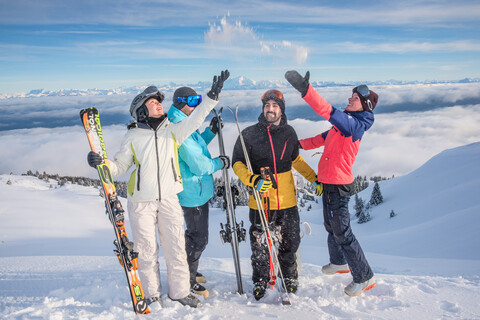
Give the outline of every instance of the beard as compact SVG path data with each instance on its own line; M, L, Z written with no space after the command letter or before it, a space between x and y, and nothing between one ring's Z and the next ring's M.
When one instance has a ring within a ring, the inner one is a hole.
M264 113L264 116L267 121L267 122L271 123L275 123L276 122L281 118L281 114L276 115L278 114L271 112L266 112L268 113Z

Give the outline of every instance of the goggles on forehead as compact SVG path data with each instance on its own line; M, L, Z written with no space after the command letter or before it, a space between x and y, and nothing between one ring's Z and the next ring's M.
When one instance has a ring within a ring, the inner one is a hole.
M359 85L352 90L354 94L356 92L359 96L365 100L368 107L370 111L374 110L371 102L369 98L370 96L370 91L367 85Z
M157 98L161 103L164 99L164 94L160 92L156 86L150 86L146 88L143 93L143 98L145 98L145 101L149 99L150 98Z
M196 95L192 96L184 97L178 97L176 102L185 103L190 107L197 107L202 101L202 96L200 95Z
M274 89L270 90L269 90L264 93L261 99L262 101L266 101L274 99L284 100L284 98L282 92L278 90Z

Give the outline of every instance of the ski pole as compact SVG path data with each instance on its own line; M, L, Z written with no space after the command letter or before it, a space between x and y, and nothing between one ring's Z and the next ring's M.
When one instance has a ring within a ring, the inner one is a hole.
M266 222L267 228L269 228L269 223L270 201L270 196L268 190L262 193L264 213L265 218ZM273 290L273 288L276 282L276 275L275 268L273 260L272 255L269 255L270 269L270 279L269 284ZM262 167L260 170L261 174L261 178L269 181L270 179L269 171L269 167ZM267 236L267 244L269 248L271 252L273 244L272 243L271 232L268 232L266 236ZM261 214L260 210L258 214Z

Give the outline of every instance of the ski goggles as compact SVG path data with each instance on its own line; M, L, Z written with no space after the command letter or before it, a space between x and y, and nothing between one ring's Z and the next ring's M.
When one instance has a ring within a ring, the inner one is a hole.
M263 95L261 99L264 103L269 100L280 100L284 102L284 97L282 92L278 90L274 89L273 89L266 91Z
M197 107L202 101L202 96L200 95L193 95L195 96L179 97L177 98L177 102L186 104L190 107Z
M370 91L367 85L360 85L356 87L351 91L354 93L356 92L358 95L366 101L367 105L371 112L373 109L373 107L371 102L369 98L370 96Z
M161 103L164 99L164 94L158 90L159 89L155 86L149 86L143 91L143 95L142 99L146 99L144 101L148 100L150 98L156 98Z

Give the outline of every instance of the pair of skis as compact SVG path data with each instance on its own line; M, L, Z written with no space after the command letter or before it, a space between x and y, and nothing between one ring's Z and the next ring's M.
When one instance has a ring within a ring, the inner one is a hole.
M114 251L118 259L120 264L124 269L127 280L134 311L138 314L146 314L150 313L138 275L138 253L133 251L134 243L128 240L127 234L124 221L124 211L120 202L117 196L116 190L108 164L106 163L107 157L100 121L98 110L94 107L80 110L80 116L92 151L98 153L103 159L102 163L97 166L97 170L101 181L105 197L105 206L108 217L113 226L115 234L115 238L114 243L115 247Z
M223 168L222 173L224 181L223 196L226 203L225 209L226 211L226 224L221 224L220 236L223 243L230 243L231 245L237 282L237 291L240 295L244 293L243 288L241 274L239 250L239 242L246 240L246 231L243 227L243 221L239 224L236 222L235 207L232 194L232 190L229 177L228 168ZM219 151L220 155L226 156L222 131L222 122L221 115L223 108L222 107L218 113L215 109L211 110L218 121L218 131Z
M254 189L254 197L259 211L262 229L268 240L267 245L269 253L269 257L273 270L276 270L277 272L272 272L275 277L278 271L283 285L281 287L277 281L277 287L281 297L283 305L291 305L291 301L286 288L279 262L277 249L272 241L273 237L271 234L268 224L268 218L264 211L264 207L262 204L262 195L258 191ZM234 259L237 276L237 281L239 285L239 292L240 294L241 280L240 267L238 253L238 244L237 237L238 233L237 228L230 228L226 231L232 235L232 249L234 252ZM253 173L252 167L240 127L237 114L238 112L238 104L234 110L228 106L234 117L238 131L248 170ZM229 197L227 197L227 208L231 206L231 211L232 215L227 212L227 224L231 225L232 221L236 225L232 198L231 200L231 192ZM220 154L225 155L223 140L221 133L221 120L220 116L221 110L219 114L214 110L213 111L215 116L218 117L219 123L219 132ZM225 189L226 187L227 193L230 191L230 183L228 179L228 173L226 169L224 169Z

